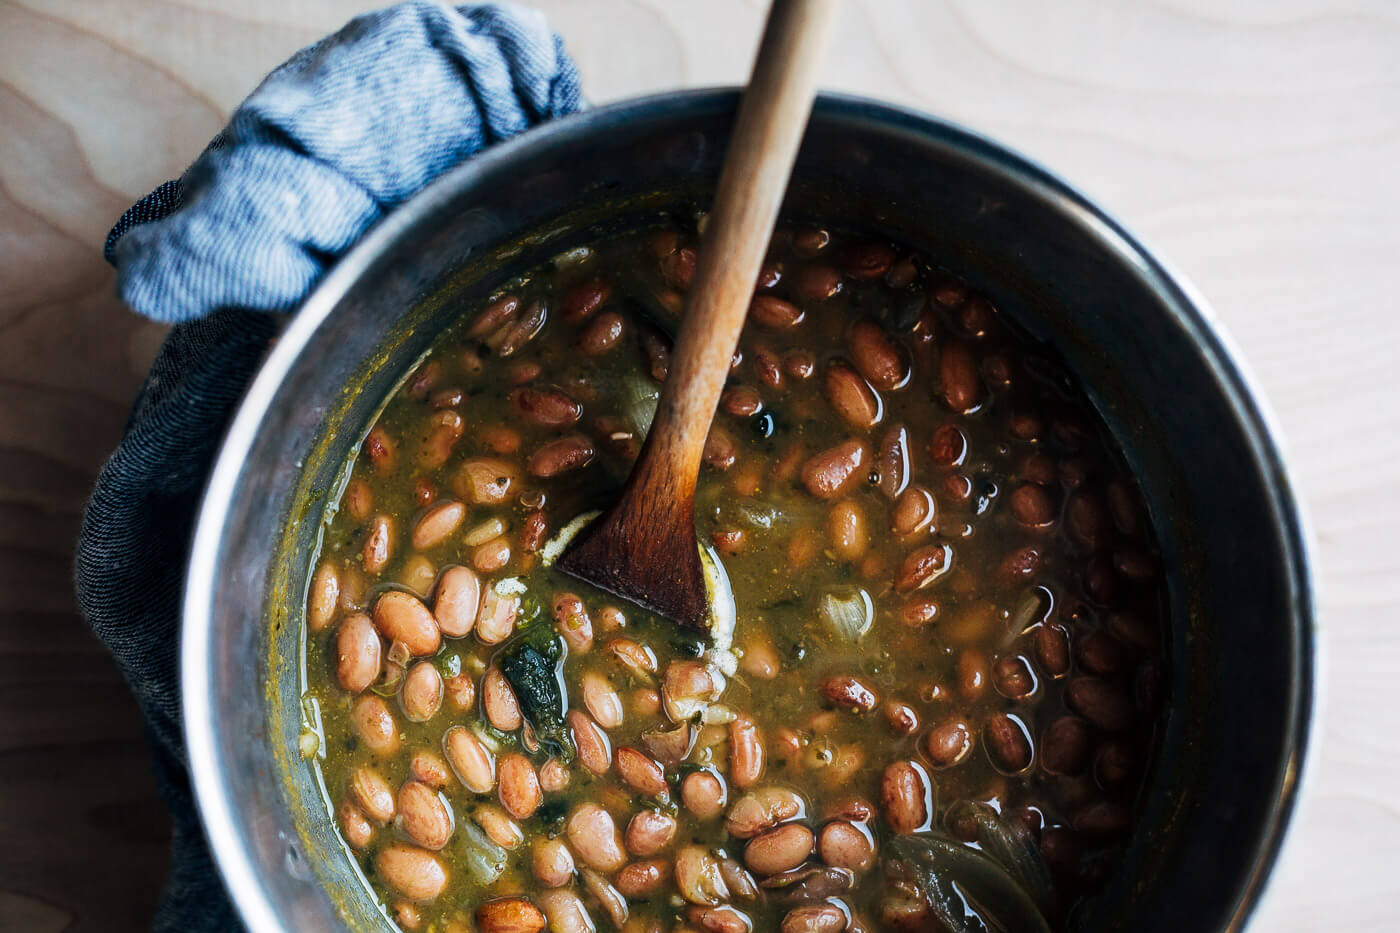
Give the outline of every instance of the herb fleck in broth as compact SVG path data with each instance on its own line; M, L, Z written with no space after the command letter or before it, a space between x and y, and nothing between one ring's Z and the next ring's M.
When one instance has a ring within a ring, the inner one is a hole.
M469 311L395 394L367 438L326 535L308 599L307 667L326 730L324 774L342 834L399 926L412 930L790 930L1061 929L1073 904L1103 887L1127 842L1159 729L1164 601L1154 541L1138 492L1093 410L1060 368L963 283L890 244L795 227L777 234L706 452L697 500L699 535L721 555L737 601L736 666L723 671L701 641L544 567L542 545L573 517L606 504L630 470L669 362L669 337L694 268L694 232L672 224L568 255Z

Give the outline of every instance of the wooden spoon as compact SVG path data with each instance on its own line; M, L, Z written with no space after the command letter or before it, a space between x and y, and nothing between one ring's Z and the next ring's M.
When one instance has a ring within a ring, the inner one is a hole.
M703 240L688 303L650 431L618 501L577 535L555 564L559 569L687 627L705 630L709 604L695 526L694 497L703 450L812 105L818 64L834 17L838 0L774 0L748 87L744 93Z

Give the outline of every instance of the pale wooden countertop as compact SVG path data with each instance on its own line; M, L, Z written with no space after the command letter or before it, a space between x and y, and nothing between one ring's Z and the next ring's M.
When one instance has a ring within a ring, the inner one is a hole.
M1196 282L1230 330L1277 413L1313 523L1327 641L1326 710L1307 801L1255 930L1394 930L1400 860L1400 712L1393 689L1400 678L1400 394L1392 375L1400 345L1400 8L1387 0L1060 0L848 0L825 84L945 114L1020 149L1086 190ZM338 26L363 4L304 0L93 0L77 3L0 0L0 729L0 930L117 932L144 929L163 873L167 827L148 774L138 719L112 664L76 617L69 582L70 553L82 502L162 333L119 307L99 249L108 226L129 203L188 164L259 77L299 46ZM740 82L745 75L762 13L758 0L540 0L577 58L594 102L679 86Z

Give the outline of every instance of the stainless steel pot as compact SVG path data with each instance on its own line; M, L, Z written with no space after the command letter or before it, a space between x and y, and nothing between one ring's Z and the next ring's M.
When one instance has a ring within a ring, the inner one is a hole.
M972 280L1032 333L1061 351L1122 443L1158 525L1173 610L1171 708L1164 749L1151 781L1150 802L1120 875L1079 919L1084 930L1238 930L1258 899L1293 809L1311 725L1316 660L1309 569L1299 511L1265 411L1199 298L1120 226L1053 176L985 139L922 115L863 100L830 96L819 100L797 167L788 213L889 233ZM382 399L468 299L562 249L640 222L665 206L705 199L717 173L737 99L733 91L701 91L629 101L552 123L495 148L442 178L383 222L321 284L272 350L230 427L199 517L187 580L182 667L185 725L198 800L214 854L245 921L254 932L384 928L386 923L334 833L316 770L296 754L304 719L300 643L309 554L336 479Z

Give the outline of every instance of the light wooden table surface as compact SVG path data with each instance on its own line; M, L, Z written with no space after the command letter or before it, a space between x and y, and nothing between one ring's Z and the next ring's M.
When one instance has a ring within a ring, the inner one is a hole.
M1395 930L1400 894L1400 600L1400 395L1394 377L1400 332L1400 10L1392 0L847 0L825 84L938 112L988 133L1062 173L1158 248L1211 299L1276 410L1314 526L1323 618L1329 643L1323 735L1304 808L1255 930ZM305 0L0 0L0 930L117 932L144 929L163 874L167 825L147 772L139 722L114 667L77 618L69 585L71 547L86 490L121 430L129 401L162 333L120 308L99 249L108 226L130 202L187 165L259 77L298 47L338 26L362 4ZM589 96L599 102L656 89L742 81L763 13L757 0L542 0L581 66Z

